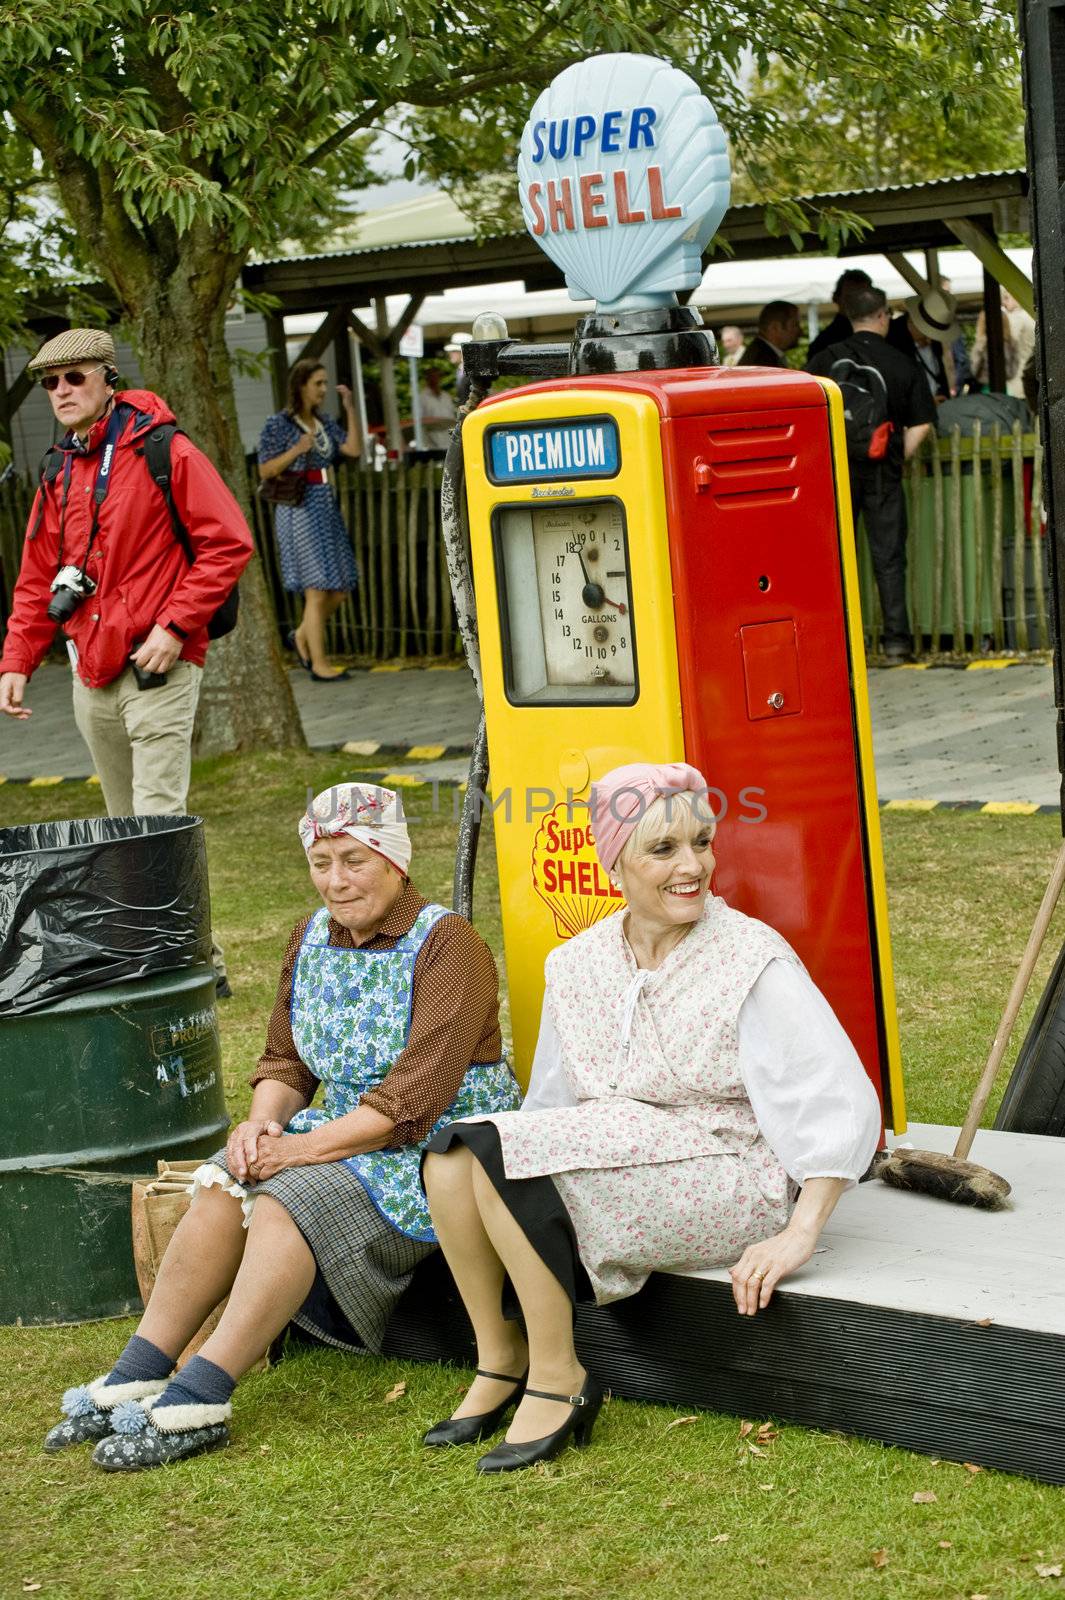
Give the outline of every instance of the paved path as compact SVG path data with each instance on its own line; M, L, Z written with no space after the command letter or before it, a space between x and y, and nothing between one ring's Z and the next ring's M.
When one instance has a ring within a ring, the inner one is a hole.
M869 675L879 793L882 801L986 802L1057 806L1058 785L1051 669L1044 664L1019 664L1000 669L872 670ZM446 781L465 775L461 751L469 747L475 729L476 703L471 676L462 668L359 672L343 683L321 686L295 668L290 676L309 743L317 749L351 746L354 754L381 755L382 771L401 767ZM0 774L8 779L87 778L92 770L88 755L72 721L68 669L48 664L33 678L27 700L35 712L31 722L0 726Z

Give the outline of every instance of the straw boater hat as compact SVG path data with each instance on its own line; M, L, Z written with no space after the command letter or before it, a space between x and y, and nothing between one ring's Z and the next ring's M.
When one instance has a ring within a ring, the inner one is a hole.
M959 337L961 329L957 321L957 303L953 296L937 288L932 288L905 301L905 307L911 321L924 336L933 341L949 344Z
M49 368L90 360L100 361L114 368L117 360L114 343L110 334L103 330L83 328L72 328L61 333L45 343L28 364L28 372L33 373Z

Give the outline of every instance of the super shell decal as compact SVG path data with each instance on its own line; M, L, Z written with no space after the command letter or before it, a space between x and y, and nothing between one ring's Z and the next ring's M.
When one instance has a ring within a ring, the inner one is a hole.
M542 820L534 840L532 858L532 884L553 914L557 938L563 939L572 937L619 909L625 898L611 883L598 860L586 810L560 801Z
M695 287L702 276L702 252L724 217L730 194L730 170L725 137L713 108L690 76L648 55L618 54L593 57L562 72L536 101L522 137L518 167L520 199L528 229L563 272L572 298L597 300L600 310L637 309L672 303L676 289Z

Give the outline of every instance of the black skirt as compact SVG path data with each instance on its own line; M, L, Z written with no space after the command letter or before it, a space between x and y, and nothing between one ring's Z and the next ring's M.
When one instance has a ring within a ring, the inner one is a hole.
M593 1289L579 1256L576 1237L570 1216L550 1176L511 1179L506 1176L498 1131L491 1121L459 1122L450 1123L429 1141L426 1153L445 1154L460 1143L469 1148L489 1176L495 1188L534 1249L560 1283L573 1304L595 1301Z

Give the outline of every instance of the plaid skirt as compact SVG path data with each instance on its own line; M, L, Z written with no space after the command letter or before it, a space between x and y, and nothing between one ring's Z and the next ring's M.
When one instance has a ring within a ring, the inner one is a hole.
M196 1172L197 1187L220 1186L241 1202L247 1218L259 1194L271 1195L289 1214L314 1256L318 1270L315 1285L293 1322L313 1336L339 1348L379 1351L391 1313L409 1284L417 1264L437 1247L399 1234L382 1215L359 1180L340 1162L286 1169L258 1185L244 1187L230 1176L222 1149Z

